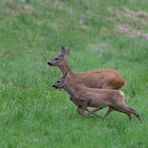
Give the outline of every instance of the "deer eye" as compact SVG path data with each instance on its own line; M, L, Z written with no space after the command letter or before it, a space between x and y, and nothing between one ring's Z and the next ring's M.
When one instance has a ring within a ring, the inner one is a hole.
M55 60L58 60L58 58L55 58Z
M57 83L60 83L62 81L58 80Z

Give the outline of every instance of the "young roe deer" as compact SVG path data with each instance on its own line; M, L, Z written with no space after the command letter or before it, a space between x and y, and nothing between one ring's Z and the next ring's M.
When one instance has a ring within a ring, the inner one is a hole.
M87 115L86 114L85 112L87 109L87 107L92 107L96 108L95 110L90 113L89 114L89 115L105 107L109 107L109 111L104 115L107 116L114 110L127 114L130 120L132 119L132 118L131 114L135 115L142 124L142 119L139 114L138 112L137 112L132 108L125 104L124 100L124 96L122 92L119 90L105 89L89 88L76 82L74 76L73 72L69 70L69 71L66 72L63 77L62 77L52 86L59 89L65 89L69 94L75 101L78 107L77 111L83 116Z

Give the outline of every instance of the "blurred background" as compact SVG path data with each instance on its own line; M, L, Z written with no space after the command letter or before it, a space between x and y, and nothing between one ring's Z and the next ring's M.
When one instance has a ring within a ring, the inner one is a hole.
M91 0L5 0L1 0L0 3L0 131L0 147L6 148L9 147L87 147L125 147L144 148L148 146L147 138L148 138L147 109L148 99L147 89L148 85L148 5L148 0ZM98 112L98 117L83 119L76 112L75 106L69 101L69 96L64 92L55 91L51 86L62 74L58 68L52 68L47 65L48 61L59 54L62 46L67 47L71 49L68 59L69 64L73 71L86 71L105 68L116 70L122 74L126 81L126 86L122 89L125 94L127 103L141 113L145 121L143 125L139 125L138 121L135 119L130 123L124 115L115 112L107 119L102 118L105 111Z

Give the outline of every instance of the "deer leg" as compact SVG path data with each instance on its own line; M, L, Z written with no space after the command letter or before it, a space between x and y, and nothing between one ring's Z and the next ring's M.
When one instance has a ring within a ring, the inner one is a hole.
M70 100L77 106L77 102L71 97L70 96Z
M87 109L88 103L85 101L81 103L83 104L80 105L80 107L78 107L78 112L81 114L79 115L86 116L85 112Z
M122 105L117 105L113 107L116 109L113 109L123 113L127 114L128 117L131 122L132 117L131 116L131 112L124 104Z
M100 107L93 110L94 111L89 112L89 115L93 114L99 110L103 109L103 107ZM105 114L104 117L106 117L111 113L113 109L112 109L110 106L108 110Z
M138 112L137 112L132 108L127 106L127 107L131 112L133 114L137 117L140 123L142 123L143 122L141 117Z
M129 112L128 115L128 116L131 121L131 113L137 117L140 123L142 123L143 122L141 117L140 116L138 112L137 112L132 108L125 104L123 104L122 107L123 108L128 111L126 112Z
M104 116L105 117L109 116L110 112L111 113L113 109L112 109L110 106Z
M91 113L91 111L86 108L86 111L89 113Z
M99 107L89 112L89 115L93 114L99 110L103 109L101 108L103 107Z
M81 107L78 107L77 110L78 113L82 112L81 111Z
M71 96L70 99L78 108L77 107L77 112L79 112L79 107L80 109L79 105L75 100L75 98L74 100ZM90 112L86 107L86 111L90 113Z

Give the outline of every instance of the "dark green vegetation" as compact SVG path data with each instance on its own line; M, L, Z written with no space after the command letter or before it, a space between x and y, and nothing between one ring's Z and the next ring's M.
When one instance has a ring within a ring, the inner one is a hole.
M148 55L148 42L147 38L148 28L148 0L79 0L30 0L28 5L22 0L1 0L0 3L0 147L3 148L23 148L27 148L64 147L71 148L75 147L110 148L144 148L148 147ZM76 108L69 100L69 96L64 91L56 91L50 86L60 77L61 73L57 68L52 68L47 65L47 61L57 55L61 46L71 47L72 51L68 60L72 69L76 71L85 71L104 68L112 68L122 73L126 80L126 85L123 89L126 97L126 101L128 105L134 108L140 113L144 120L142 126L134 116L132 122L129 122L128 118L123 114L114 111L107 119L102 118L106 110L98 111L97 116L89 118L83 118L76 112Z

